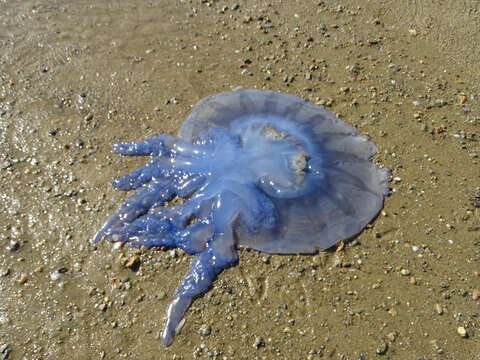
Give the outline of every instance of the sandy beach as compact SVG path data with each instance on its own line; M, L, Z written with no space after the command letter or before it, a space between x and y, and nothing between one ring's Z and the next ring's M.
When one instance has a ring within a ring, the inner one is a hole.
M480 359L480 21L480 1L407 0L403 1L210 0L106 1L0 0L0 275L0 360L99 359L335 360L403 359L415 360ZM313 255L272 255L241 249L239 264L221 274L210 291L196 301L186 314L184 327L169 348L159 342L165 312L172 295L188 267L191 257L180 250L115 247L107 241L92 245L88 240L127 194L111 187L110 180L143 164L144 159L117 156L110 149L116 141L140 140L158 133L176 133L193 106L205 96L241 87L274 90L297 95L325 108L369 136L379 149L374 161L392 169L391 193L378 217L357 238L343 246Z

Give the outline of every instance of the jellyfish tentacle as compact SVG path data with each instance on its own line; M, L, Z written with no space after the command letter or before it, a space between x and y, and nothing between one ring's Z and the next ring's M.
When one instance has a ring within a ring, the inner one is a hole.
M104 236L109 236L114 231L121 228L126 224L130 223L135 219L144 214L151 208L168 200L173 194L173 193L168 183L156 182L152 182L145 185L127 198L119 207L115 213L109 218L106 221L96 233L91 240L92 244L98 241Z
M161 335L162 342L167 346L171 344L176 333L181 320L194 299L207 291L216 278L223 270L232 266L239 260L235 250L232 228L228 228L225 232L214 234L214 238L208 243L208 247L193 258L188 272L175 292L173 300L169 306L167 311L165 328Z
M168 173L171 172L171 164L167 160L160 157L155 157L150 160L144 165L132 171L113 180L112 185L121 190L134 190L156 178L167 177L171 174Z
M140 217L120 228L111 230L109 234L110 238L114 241L121 242L127 242L133 246L173 246L181 248L187 252L193 254L198 252L204 249L206 242L213 234L209 219L203 218L196 219L195 223L189 226L187 224L188 217L183 218L183 214L173 216L165 214L161 215L151 212ZM176 218L182 216L181 220ZM164 209L163 207L159 212Z
M180 154L184 156L193 156L195 157L208 155L204 146L198 145L175 137L169 134L160 134L140 141L124 142L117 143L113 145L113 151L121 155L130 156L145 155L166 156L170 153L176 154Z
M191 254L196 254L204 249L207 241L213 234L213 230L209 213L210 204L190 200L184 205L180 205L172 207L162 207L150 210L149 212L120 227L110 230L108 234L113 241L126 242L133 246L173 246L178 247ZM193 225L188 225L189 221L194 221Z
M130 246L137 247L145 246L146 247L162 246L169 247L175 247L176 243L175 238L168 234L163 236L155 234L156 235L149 235L134 237L129 243Z
M118 154L127 156L148 155L153 155L160 156L165 155L168 148L168 145L173 143L175 139L172 135L168 134L160 134L140 141L126 142L115 143L112 148L114 152Z
M141 236L136 236L128 243L134 247L147 246L160 246L177 247L192 255L198 254L205 249L208 241L213 235L213 227L209 224L204 222L200 222L186 228L161 234L156 234Z
M233 235L232 225L238 216L238 202L241 201L238 195L231 191L224 191L213 198L211 209L212 214L209 220L214 230L212 238L208 242L205 249L199 253L195 255L191 263L190 268L179 286L175 292L174 298L167 311L166 324L161 336L162 342L166 345L170 345L177 331L178 326L184 314L195 297L199 296L207 291L217 276L225 269L235 264L238 260L238 256L236 252L234 234ZM219 184L211 186L215 189Z
M169 183L155 182L151 182L138 190L127 198L120 206L118 210L118 214L122 218L123 222L131 222L139 216L147 212L151 208L156 205L162 203L170 198L174 194Z
M174 236L176 240L176 246L180 248L190 254L196 254L204 250L206 246L208 241L213 235L213 226L207 222L203 221L200 221L182 230L176 232Z
M178 138L175 138L175 141L171 143L171 152L177 155L184 157L199 158L203 157L208 156L209 152L208 151L208 147Z
M109 235L113 241L126 242L133 244L136 241L131 239L137 239L141 237L153 236L162 237L166 236L170 232L172 231L172 223L167 217L159 218L152 214L146 214L141 216L130 223L124 225L124 227L112 230Z
M206 177L202 175L198 175L185 175L185 179L180 177L178 177L173 181L172 186L175 190L176 194L180 196L187 196L192 193L199 189L200 187L204 185L206 181Z
M241 223L247 227L250 232L256 232L262 230L271 230L275 226L276 220L278 215L274 204L258 187L253 184L246 185L233 181L228 180L224 182L224 188L230 189L222 194L221 198L226 199L229 209L233 212L235 209L240 217Z

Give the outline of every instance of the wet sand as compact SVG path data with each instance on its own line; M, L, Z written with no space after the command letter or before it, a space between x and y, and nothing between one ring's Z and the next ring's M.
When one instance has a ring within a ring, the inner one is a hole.
M480 124L479 105L480 5L475 1L215 1L25 1L0 1L0 291L0 359L377 359L478 359L480 351ZM344 247L315 255L270 256L252 251L240 251L240 265L222 273L212 289L189 309L184 327L169 349L157 340L170 297L188 267L190 257L179 251L113 249L111 243L89 244L88 239L126 195L110 186L111 179L140 165L143 159L123 158L110 153L113 141L134 140L165 132L175 133L193 105L204 96L239 87L269 89L291 93L322 105L373 138L380 148L376 161L393 169L392 193L379 217L354 241ZM140 263L135 272L127 266L128 260Z

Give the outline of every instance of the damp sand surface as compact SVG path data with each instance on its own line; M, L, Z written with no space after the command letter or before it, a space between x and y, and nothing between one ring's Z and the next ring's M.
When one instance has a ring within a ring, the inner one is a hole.
M0 1L0 312L0 359L377 359L477 359L480 352L480 76L479 58L480 4L474 1L237 1L24 1ZM210 291L195 302L186 315L184 327L170 348L163 347L158 340L169 299L188 267L190 257L178 250L115 248L106 241L93 246L87 240L126 195L110 187L109 180L140 165L143 159L115 156L110 145L117 140L137 140L162 132L175 133L193 105L202 97L239 87L271 89L295 94L323 106L368 135L380 146L375 161L393 169L392 194L378 218L360 235L344 246L314 255L277 256L242 250L239 265L222 273Z

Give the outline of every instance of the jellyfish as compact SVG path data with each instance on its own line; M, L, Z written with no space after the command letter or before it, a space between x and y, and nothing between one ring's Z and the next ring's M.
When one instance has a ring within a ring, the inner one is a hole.
M115 187L124 191L135 190L104 223L91 240L95 243L103 238L136 246L159 246L180 248L193 256L189 270L179 285L167 310L165 326L160 338L165 345L171 344L183 317L193 300L207 291L219 273L238 262L237 249L244 248L275 254L313 253L329 248L341 241L355 236L378 214L388 193L389 170L376 165L372 160L377 148L366 136L322 108L293 95L265 90L241 90L220 93L202 99L183 122L177 137L164 133L141 141L116 143L112 149L120 155L149 157L145 165L112 181Z

